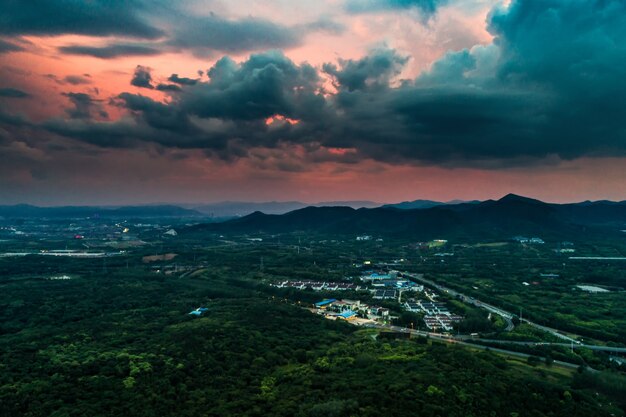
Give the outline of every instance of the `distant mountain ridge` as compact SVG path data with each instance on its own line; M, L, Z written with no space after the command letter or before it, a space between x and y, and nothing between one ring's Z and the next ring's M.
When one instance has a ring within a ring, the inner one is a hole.
M465 201L463 200L454 200L447 202L442 202L427 200L418 199L418 200L399 202L401 203L386 204L380 207L387 208L410 209L419 209L430 208L443 205L472 204L476 204L481 202L478 200Z
M0 206L0 217L5 218L72 218L105 217L117 218L126 217L147 218L164 217L207 217L198 211L179 207L174 205L123 206L119 207L77 206L45 207L41 207L24 204L19 205Z
M0 217L5 218L84 218L97 216L104 217L135 217L139 218L162 217L211 217L219 219L224 219L236 217L242 217L258 211L268 214L282 214L311 206L346 206L358 208L363 207L379 207L380 203L368 201L350 201L322 202L311 205L298 201L276 202L234 202L226 201L217 203L200 205L186 204L175 205L171 204L158 204L123 206L72 206L42 207L28 204L8 205L0 206Z
M279 202L275 201L267 202L244 202L226 201L216 203L200 205L192 205L191 208L207 215L218 217L242 217L258 211L268 214L281 214L311 206L317 207L326 206L344 206L356 208L366 207L371 208L380 206L380 203L369 201L346 201L324 202L309 204L298 201L291 201Z
M518 235L558 236L564 237L588 232L589 228L612 226L616 228L626 224L626 203L600 202L592 203L552 204L516 195L510 194L498 200L488 200L480 203L470 202L413 209L401 209L389 206L355 209L347 207L308 207L280 215L266 214L259 212L240 218L216 224L207 224L190 227L186 232L283 233L297 231L313 231L344 234L374 234L385 236L414 237L418 239L428 239L464 236L496 237L503 238Z

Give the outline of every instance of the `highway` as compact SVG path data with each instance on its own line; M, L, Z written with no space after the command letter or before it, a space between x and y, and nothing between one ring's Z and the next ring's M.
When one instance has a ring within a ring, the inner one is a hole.
M598 345L592 345L576 343L559 343L545 342L523 341L512 341L497 339L492 339L472 338L465 336L457 337L461 340L475 340L476 342L493 343L515 345L535 347L542 346L558 346L576 349L584 348L596 351L601 351L617 353L626 353L626 348Z
M460 345L481 350L489 350L493 352L526 359L531 356L537 356L499 348L498 348L472 343L465 342L462 340L456 337L410 329L398 326L378 324L377 323L369 326L384 329L391 330L402 333L410 333L411 335L422 336L427 336L431 339L441 341L446 343ZM581 365L568 362L560 361L556 360L552 363L572 369L577 369ZM591 370L593 370L593 368L586 367Z
M452 296L457 297L467 304L482 308L492 313L497 314L504 318L507 323L505 331L511 331L514 327L512 320L516 315L498 307L489 304L472 297L468 296L457 291L446 287L435 282L424 278L422 274L415 274L406 272L402 272L402 275L410 278L427 285ZM549 333L563 340L575 343L580 343L575 339L564 334L559 330L537 324L523 318L523 322L541 330Z

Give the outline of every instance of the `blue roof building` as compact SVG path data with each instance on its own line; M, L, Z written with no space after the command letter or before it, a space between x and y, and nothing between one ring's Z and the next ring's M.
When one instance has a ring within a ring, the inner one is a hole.
M336 299L328 299L315 303L315 307L319 308L326 307L333 303L337 301Z
M355 312L351 310L348 310L338 315L337 317L343 319L348 320L356 317L356 313Z

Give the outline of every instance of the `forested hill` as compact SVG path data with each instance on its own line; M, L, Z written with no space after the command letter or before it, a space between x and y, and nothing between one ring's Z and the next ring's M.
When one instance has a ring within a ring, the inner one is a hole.
M497 201L491 200L480 203L471 202L452 205L443 205L422 209L400 209L389 207L353 209L348 207L309 207L281 215L269 215L259 212L237 219L217 224L198 225L187 229L187 233L207 232L230 233L283 233L297 231L312 231L345 234L372 234L401 237L438 238L467 236L503 238L518 235L532 235L564 237L597 231L606 232L607 227L616 232L626 224L626 204L602 201L571 204L551 204L510 194Z

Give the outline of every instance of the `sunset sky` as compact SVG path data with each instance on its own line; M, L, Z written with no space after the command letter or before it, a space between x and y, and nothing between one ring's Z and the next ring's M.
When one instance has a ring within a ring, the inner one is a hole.
M555 202L626 198L626 0L302 0L174 1L158 0L31 0L3 0L0 15L0 204L132 204L162 202L198 203L231 200L249 201L294 200L309 202L340 200L402 201L421 198L438 200L496 198L511 192Z

